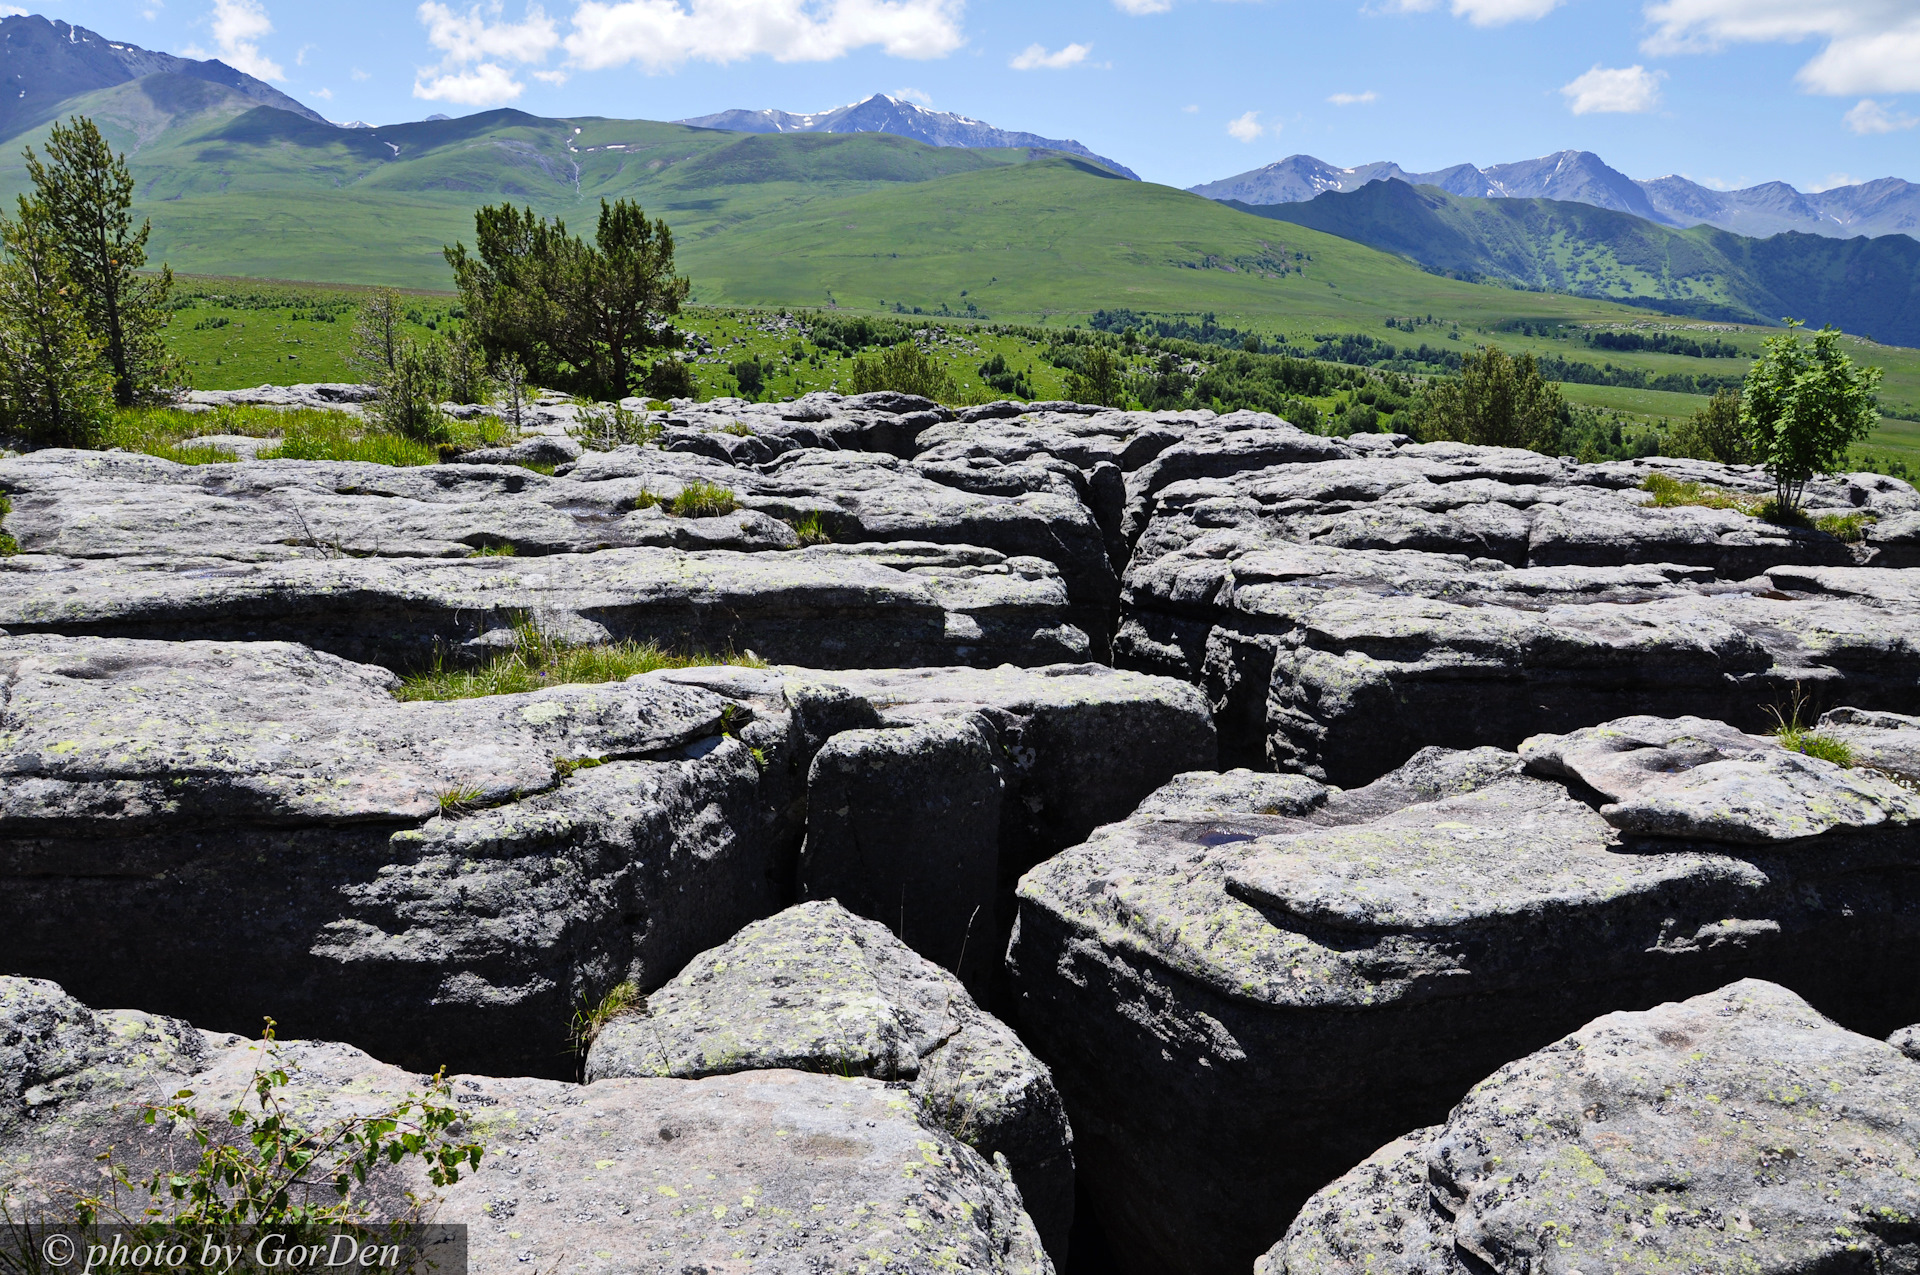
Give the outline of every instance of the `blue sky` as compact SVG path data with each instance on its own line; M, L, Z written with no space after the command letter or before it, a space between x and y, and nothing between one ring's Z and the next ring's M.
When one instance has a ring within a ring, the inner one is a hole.
M1591 150L1635 178L1678 172L1717 187L1781 179L1807 189L1890 175L1920 177L1920 0L1069 0L574 0L406 3L356 0L50 0L33 10L157 49L223 59L270 80L333 119L381 123L509 105L540 114L675 119L732 107L830 108L881 90L1044 136L1071 137L1157 181L1184 186L1236 173L1302 151L1342 165L1387 158L1419 171L1466 161L1484 166L1571 148Z

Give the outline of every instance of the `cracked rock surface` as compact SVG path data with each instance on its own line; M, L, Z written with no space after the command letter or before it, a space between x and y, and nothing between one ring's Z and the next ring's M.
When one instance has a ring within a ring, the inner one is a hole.
M793 1275L866 1269L1048 1275L1053 1269L1005 1171L935 1125L923 1124L912 1095L878 1080L764 1070L706 1079L613 1079L586 1086L551 1080L460 1075L451 1084L463 1118L461 1136L485 1146L481 1166L436 1192L414 1160L380 1169L372 1185L374 1199L391 1203L406 1189L437 1197L436 1219L468 1225L470 1269L488 1275L523 1269L576 1270L606 1266L654 1275L733 1268ZM96 1149L109 1143L135 1178L191 1145L164 1120L147 1126L139 1111L188 1087L201 1115L219 1117L241 1100L256 1069L271 1060L259 1041L198 1030L184 1022L136 1011L93 1011L49 982L0 977L0 1194L16 1217L66 1207L60 1189L97 1183ZM372 1112L426 1087L428 1080L335 1042L296 1040L277 1047L291 1084L282 1092L297 1120L313 1125Z
M1209 1271L1249 1266L1317 1187L1408 1130L1437 1122L1481 1076L1603 1013L1689 996L1746 976L1778 980L1852 1027L1879 1036L1920 1016L1920 998L1907 979L1859 976L1858 971L1904 969L1920 958L1920 857L1904 815L1807 823L1808 795L1787 785L1741 784L1743 837L1714 839L1724 820L1649 836L1610 823L1629 782L1725 796L1712 779L1724 753L1812 762L1717 723L1631 719L1529 747L1540 765L1498 750L1426 750L1375 784L1342 793L1299 779L1277 792L1247 776L1182 777L1130 816L1024 876L1009 961L1024 1039L1053 1070L1076 1133L1076 1162L1126 1271ZM1876 800L1903 801L1899 785L1835 768L1817 771L1820 784L1875 784Z
M1750 978L1684 1001L1604 1015L1546 1047L1502 1067L1473 1088L1444 1121L1386 1145L1311 1199L1285 1237L1255 1264L1257 1275L1332 1275L1337 1272L1440 1275L1471 1271L1616 1270L1766 1271L1794 1275L1839 1269L1904 1270L1920 1259L1920 1066L1887 1044L1844 1030L1786 988Z
M828 901L802 904L747 927L728 942L699 956L633 1013L614 1019L596 1035L585 1064L588 1082L631 1076L709 1077L776 1068L904 1082L928 1121L988 1157L1004 1155L1027 1209L1049 1250L1062 1255L1073 1214L1072 1136L1049 1072L1005 1025L981 1010L955 976L915 953L880 925Z

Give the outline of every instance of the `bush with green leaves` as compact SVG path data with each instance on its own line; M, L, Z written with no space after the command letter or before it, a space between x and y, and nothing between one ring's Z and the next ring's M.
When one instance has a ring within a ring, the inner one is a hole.
M1741 393L1738 389L1724 388L1715 392L1709 404L1672 428L1663 441L1661 451L1665 455L1714 461L1727 464L1753 464L1753 451L1742 424L1741 415Z
M902 340L882 350L875 356L859 356L855 361L848 392L858 394L888 391L912 395L944 403L956 403L961 397L959 388L947 370L913 340Z
M664 424L653 420L647 413L633 411L617 403L586 403L577 407L575 423L566 432L585 448L596 451L610 451L622 446L646 446L657 441L664 433Z
M223 1114L201 1112L192 1090L179 1090L169 1101L147 1105L140 1114L145 1123L187 1138L194 1159L171 1158L137 1182L109 1150L102 1158L106 1192L79 1198L76 1211L81 1226L118 1225L161 1236L180 1227L229 1232L271 1226L310 1228L366 1224L374 1219L375 1206L365 1189L380 1168L417 1160L436 1188L458 1182L464 1170L477 1169L485 1152L481 1143L457 1140L464 1114L455 1105L444 1069L434 1077L424 1093L410 1093L367 1114L312 1124L287 1097L290 1074L269 1021L263 1044L265 1055L238 1103ZM144 1193L148 1202L130 1214L121 1197ZM426 1202L411 1192L406 1196L415 1221Z
M405 336L397 343L391 368L375 381L378 391L369 413L387 431L418 443L437 444L452 441L450 421L440 406L446 395L446 365L444 344L438 339L419 341Z
M11 500L0 494L0 557L8 557L17 555L19 551L17 540L9 533L4 530L4 519L12 512Z
M1463 357L1460 375L1432 382L1414 421L1414 433L1423 441L1449 440L1478 445L1523 448L1556 455L1561 447L1564 405L1559 386L1544 380L1531 353L1516 359L1497 347L1492 347Z
M1123 408L1126 404L1124 381L1124 364L1106 345L1092 345L1082 352L1078 367L1068 373L1068 396L1077 402Z
M1879 418L1875 396L1884 374L1880 368L1858 368L1840 348L1841 331L1827 325L1808 342L1800 338L1800 322L1788 319L1788 332L1764 341L1762 353L1747 373L1739 412L1743 431L1755 461L1764 466L1775 485L1775 507L1783 517L1798 512L1806 484L1816 475L1840 472L1850 448L1870 436Z

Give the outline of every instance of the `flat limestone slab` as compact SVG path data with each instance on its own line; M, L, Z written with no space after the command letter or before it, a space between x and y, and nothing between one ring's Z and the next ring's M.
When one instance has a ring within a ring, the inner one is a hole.
M906 544L859 552L843 545L776 554L636 548L540 558L495 557L466 560L337 559L250 563L211 559L140 558L97 561L27 555L0 560L0 630L178 640L293 640L357 661L405 670L426 666L443 651L458 660L477 661L510 640L514 626L530 618L567 641L651 640L679 650L742 651L824 667L908 663L1045 663L1086 658L1087 636L1068 622L1069 602L1057 572L1040 559L1010 559L988 550Z
M1668 1269L1721 1273L1761 1270L1797 1275L1846 1267L1899 1269L1920 1254L1910 1220L1920 1213L1920 1068L1887 1044L1844 1030L1785 987L1746 979L1689 1000L1603 1016L1551 1045L1501 1068L1475 1087L1442 1124L1391 1142L1310 1200L1283 1240L1255 1264L1256 1275L1453 1275L1471 1270Z
M552 1080L457 1076L452 1083L465 1137L486 1147L480 1167L436 1192L412 1161L375 1176L374 1198L391 1201L405 1188L436 1197L435 1220L468 1225L471 1269L482 1275L537 1269L563 1272L624 1271L676 1275L690 1269L748 1269L790 1275L861 1269L1049 1275L1052 1270L1014 1187L994 1164L918 1118L913 1101L879 1081L771 1070L705 1080L623 1079L582 1086ZM185 1087L202 1115L220 1116L240 1099L256 1069L272 1058L258 1041L199 1031L183 1022L133 1011L91 1011L50 983L0 978L0 1048L9 1065L0 1096L0 1190L16 1217L65 1206L56 1190L97 1184L96 1148L109 1144L136 1179L186 1139L140 1120L141 1104L168 1100ZM278 1061L294 1079L284 1095L297 1118L312 1124L367 1113L424 1088L427 1080L334 1042L290 1041L279 1046Z

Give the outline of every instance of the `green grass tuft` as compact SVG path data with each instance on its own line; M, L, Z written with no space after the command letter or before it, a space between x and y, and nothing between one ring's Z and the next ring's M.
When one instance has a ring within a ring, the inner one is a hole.
M755 432L751 427L739 421L735 421L722 428L720 432L739 437L753 437Z
M1761 504L1715 488L1707 487L1698 482L1677 480L1667 474L1653 473L1648 475L1641 485L1641 489L1654 494L1649 506L1664 508L1688 506L1735 510L1752 516L1760 512Z
M467 813L478 808L484 797L483 790L469 785L461 785L437 791L436 796L442 815L455 816Z
M799 537L802 545L806 546L829 543L833 540L824 515L817 511L810 511L787 521Z
M734 512L739 506L734 492L730 489L702 481L696 481L686 485L668 506L670 513L677 517L698 518L719 516Z
M1815 728L1806 724L1803 719L1809 703L1796 683L1790 703L1785 709L1771 705L1767 710L1777 723L1772 733L1783 748L1845 767L1855 766L1855 758L1851 748L1841 740L1819 734Z
M596 768L605 764L604 758L586 757L575 759L556 759L554 766L557 777L566 778L582 770Z
M583 1054L605 1027L618 1018L647 1012L647 1003L637 984L629 980L616 985L607 992L597 1004L582 1007L576 1011L571 1024L570 1033L577 1050Z
M558 685L607 683L662 669L733 665L765 667L764 661L732 654L676 653L649 642L624 641L594 646L565 646L525 621L516 627L514 645L481 667L470 669L449 668L442 659L431 669L408 676L395 694L402 701L443 701L528 692Z
M1846 543L1858 543L1864 541L1866 528L1879 520L1876 514L1864 512L1822 515L1815 522L1815 527L1820 531L1835 537Z
M0 529L0 558L15 556L19 551L18 543L12 535ZM5 518L12 512L11 501L6 497L0 494L0 523L4 523Z
M499 544L487 545L477 548L469 556L474 558L493 557L516 557L516 547L511 543L501 543Z

